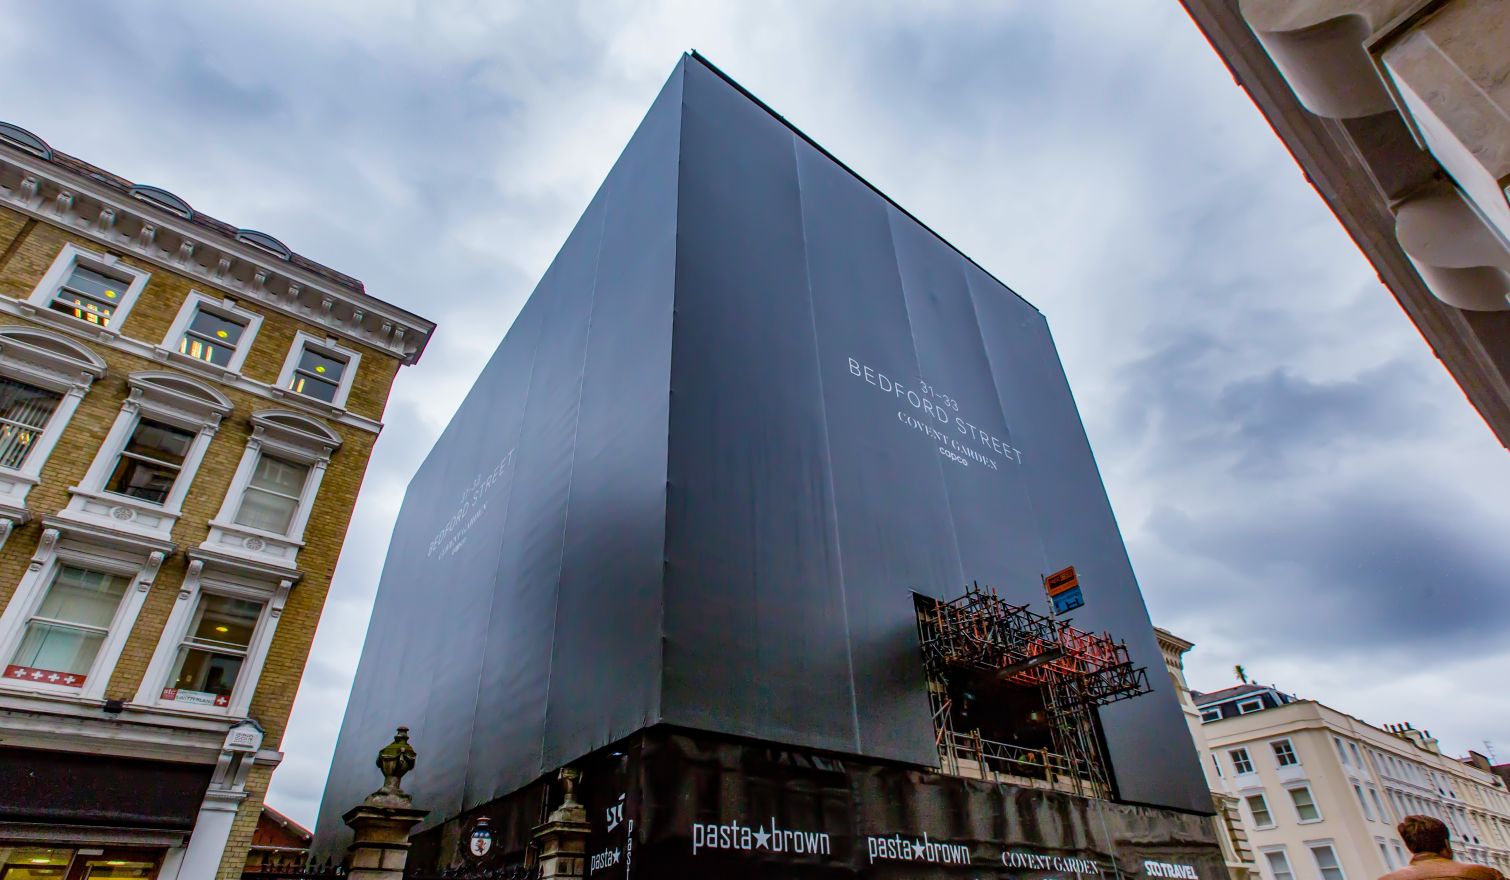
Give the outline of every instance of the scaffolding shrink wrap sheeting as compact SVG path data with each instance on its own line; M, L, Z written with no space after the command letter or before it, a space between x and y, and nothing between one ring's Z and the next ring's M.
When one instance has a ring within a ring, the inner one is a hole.
M339 814L376 786L371 757L400 723L411 727L421 766L407 781L434 824L515 790L555 768L656 722L927 767L937 763L910 591L951 597L969 580L992 585L1009 601L1045 607L1040 575L1074 564L1087 597L1074 623L1127 640L1134 662L1158 670L1162 657L1043 315L700 59L683 59L411 484L399 515L323 805L318 844L329 850L342 842ZM1101 709L1114 785L1120 799L1200 811L1210 803L1173 689L1155 674L1155 693Z

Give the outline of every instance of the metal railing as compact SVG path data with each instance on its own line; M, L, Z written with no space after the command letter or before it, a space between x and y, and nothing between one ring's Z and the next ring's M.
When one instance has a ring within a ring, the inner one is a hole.
M327 880L345 877L347 873L344 865L328 862L323 863L289 864L278 864L264 863L255 870L243 871L240 880Z
M537 880L540 876L538 867L527 867L515 865L488 867L462 867L433 872L406 871L404 880Z
M1018 781L1050 788L1064 787L1078 791L1089 785L1092 796L1105 796L1091 762L1083 759L1075 759L1044 749L1035 749L984 739L976 733L940 731L940 754L943 771L958 776L972 775L964 772L961 761L975 763L980 778L998 781Z

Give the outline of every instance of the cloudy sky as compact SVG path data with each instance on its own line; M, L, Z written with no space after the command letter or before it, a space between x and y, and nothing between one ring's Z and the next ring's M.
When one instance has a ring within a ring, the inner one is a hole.
M312 822L363 636L390 528L407 482L684 50L695 47L1048 315L1155 620L1198 643L1188 658L1192 685L1209 690L1233 683L1232 666L1375 723L1409 720L1434 731L1455 754L1495 741L1510 761L1509 616L1510 462L1175 0L1056 3L697 2L471 3L454 0L338 0L237 4L141 2L10 4L0 36L0 117L130 179L165 186L210 215L275 234L299 251L364 279L371 293L439 321L426 358L398 380L268 800L300 821Z

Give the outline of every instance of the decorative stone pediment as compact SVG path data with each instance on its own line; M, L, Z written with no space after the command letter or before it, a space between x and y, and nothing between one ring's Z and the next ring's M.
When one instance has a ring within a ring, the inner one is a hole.
M106 362L93 351L63 336L43 330L20 325L0 326L0 358L10 370L43 386L62 391L74 386L86 388L95 380L106 376Z
M321 457L326 458L343 444L342 438L321 421L286 410L262 410L253 414L250 418L255 436L270 444L285 448L293 448L322 453Z
M190 426L208 425L215 426L233 407L233 403L222 393L210 386L176 373L152 371L132 373L128 380L130 399L154 414L173 418Z

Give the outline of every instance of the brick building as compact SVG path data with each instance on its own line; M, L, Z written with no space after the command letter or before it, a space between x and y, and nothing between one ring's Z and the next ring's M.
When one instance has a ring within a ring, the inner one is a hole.
M306 864L312 839L312 832L270 807L264 804L261 810L247 855L243 873L274 873L280 871L294 872Z
M0 876L21 865L26 877L234 878L241 873L290 709L397 368L419 359L434 324L368 295L360 282L293 253L275 238L205 217L172 193L127 181L57 151L25 130L0 123Z

